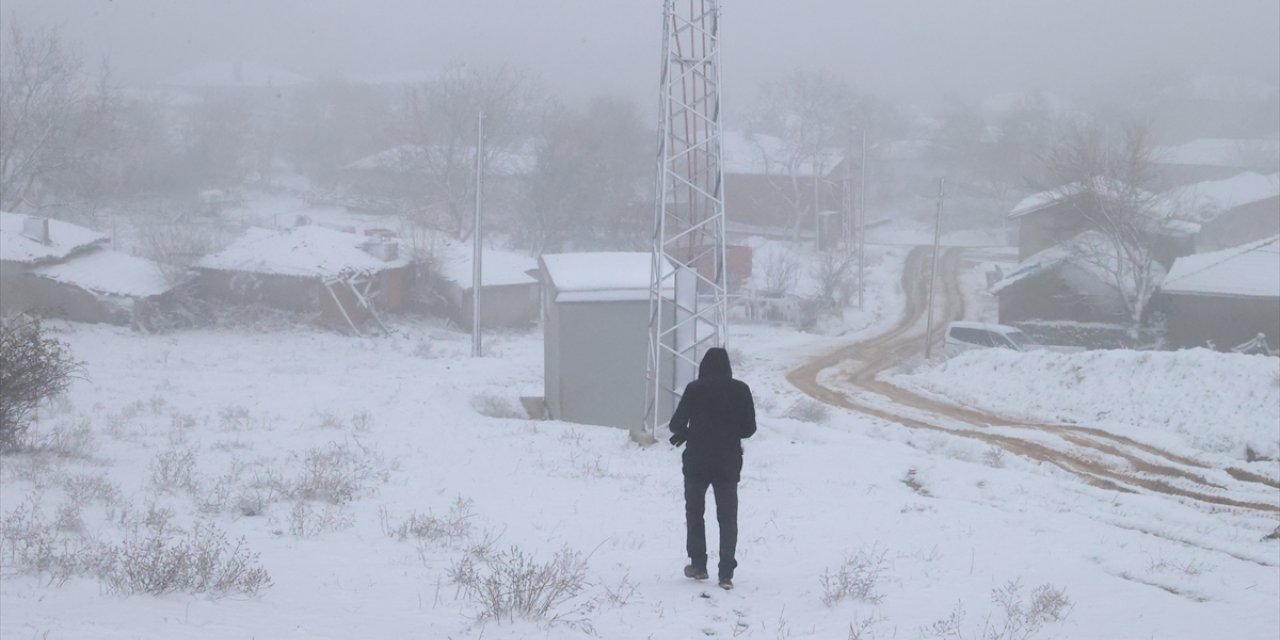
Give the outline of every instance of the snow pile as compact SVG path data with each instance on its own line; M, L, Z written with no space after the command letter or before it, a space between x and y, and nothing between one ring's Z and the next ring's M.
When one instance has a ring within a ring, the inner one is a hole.
M892 382L909 389L939 395L955 403L986 408L1012 417L1080 423L1152 441L1152 431L1161 431L1200 451L1243 457L1246 445L1265 457L1280 457L1280 360L1271 357L1220 353L1200 348L1175 352L1097 351L1067 354L1045 351L1021 353L1000 349L968 352L932 368L893 377Z

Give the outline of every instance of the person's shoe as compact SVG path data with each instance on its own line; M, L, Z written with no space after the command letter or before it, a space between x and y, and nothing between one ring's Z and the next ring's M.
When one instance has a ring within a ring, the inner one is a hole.
M689 578L699 580L704 580L709 577L707 571L704 567L698 567L692 564L684 566L684 575Z
M723 589L728 590L732 590L734 586L732 579L727 577L720 577L718 581L718 585Z

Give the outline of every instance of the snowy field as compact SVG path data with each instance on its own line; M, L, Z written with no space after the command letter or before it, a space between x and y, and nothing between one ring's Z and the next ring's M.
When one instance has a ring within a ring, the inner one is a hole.
M1035 624L1029 608L1067 604L1029 638L1275 638L1280 632L1280 542L1262 540L1277 520L1231 509L1210 513L1168 498L1095 489L1055 470L942 434L923 434L856 415L816 409L785 383L784 373L832 340L767 327L735 327L732 348L738 375L754 386L761 414L760 432L746 444L737 589L730 593L683 578L683 522L678 451L665 445L638 448L620 430L523 419L517 397L541 395L541 340L537 334L491 336L487 358L467 359L468 337L432 326L401 324L390 337L356 339L310 330L261 333L206 331L150 336L104 326L57 325L87 373L36 425L48 444L43 452L3 457L1 492L6 536L39 543L6 546L0 592L0 636L7 638L930 638L981 638L986 625ZM76 554L146 543L169 547L221 532L231 544L239 538L271 582L255 595L129 594L77 564ZM580 559L582 588L534 621L485 618L484 600L454 584L459 574L485 575L517 552L532 562ZM1014 369L1028 377L1061 375L1050 361L1014 365L989 357L959 360L940 372L916 374L916 383L965 377L959 367ZM1108 402L1114 424L1125 427L1169 396L1124 394L1124 403L1100 396L1089 412ZM1276 407L1240 405L1238 419L1264 421ZM1176 435L1179 406L1154 413ZM1015 392L1024 397L1047 382L1029 380ZM1274 399L1274 379L1263 378L1260 392ZM1209 378L1224 391L1245 383ZM1043 408L1051 413L1072 405L1069 398Z
M1240 461L1246 459L1246 447L1271 461L1280 458L1280 359L1264 356L1221 353L1204 349L1163 352L1118 350L1069 353L1038 351L1023 353L996 349L968 352L925 369L893 377L894 384L960 405L982 407L1016 418L1090 425L1153 444L1159 443L1197 455L1218 454ZM1274 476L1276 464L1268 465Z

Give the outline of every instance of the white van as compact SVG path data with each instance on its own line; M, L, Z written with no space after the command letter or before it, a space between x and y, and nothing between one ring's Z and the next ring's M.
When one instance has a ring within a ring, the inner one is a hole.
M1017 328L999 324L959 321L948 324L944 342L946 355L951 357L968 350L988 348L1004 348L1020 351L1027 351L1038 347L1029 337Z

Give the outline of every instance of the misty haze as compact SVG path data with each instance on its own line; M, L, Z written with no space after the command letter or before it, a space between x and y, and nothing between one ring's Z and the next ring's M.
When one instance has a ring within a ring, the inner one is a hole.
M6 0L0 4L0 638L811 638L851 640L1253 639L1280 638L1280 3L1265 1L846 2L838 0L370 0Z

